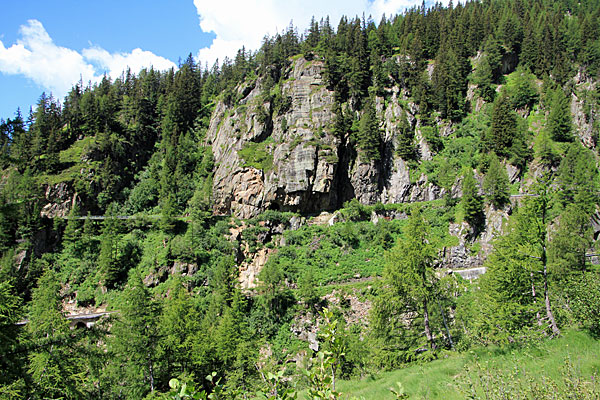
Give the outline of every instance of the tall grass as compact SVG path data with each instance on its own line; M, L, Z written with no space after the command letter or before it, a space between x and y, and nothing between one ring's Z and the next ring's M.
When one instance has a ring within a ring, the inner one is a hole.
M595 375L600 373L600 342L581 331L567 330L562 337L521 347L497 347L479 348L465 353L451 354L444 358L423 365L411 365L403 369L383 373L360 380L340 382L339 389L347 398L382 399L395 399L389 388L396 386L396 382L401 382L410 399L433 399L456 400L468 398L518 398L516 397L484 397L485 385L498 387L505 385L521 388L524 393L536 387L549 388L558 396L562 393L577 390L570 387L570 382L576 381L598 385ZM478 397L469 397L470 389L470 381ZM565 398L563 397L538 397L523 397L524 398ZM585 399L594 397L573 397Z

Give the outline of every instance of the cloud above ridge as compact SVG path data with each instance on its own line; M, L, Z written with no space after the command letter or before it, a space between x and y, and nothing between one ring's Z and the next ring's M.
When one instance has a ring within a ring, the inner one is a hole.
M7 48L0 39L0 72L10 75L23 75L37 84L50 91L58 98L63 98L73 85L81 79L85 82L97 82L105 73L114 78L118 77L129 66L133 72L138 72L141 68L153 66L157 69L167 69L177 66L169 60L138 48L129 53L111 53L99 47L91 47L80 52L56 45L39 20L32 19L20 27L20 37L15 44Z
M201 49L198 53L198 59L203 63L212 64L217 58L222 62L225 57L233 58L238 50L244 45L246 49L255 51L259 48L265 35L272 35L283 32L292 21L298 28L300 35L307 28L312 16L319 20L329 15L332 27L336 27L343 14L351 18L355 16L370 16L378 23L383 15L390 16L403 11L407 8L421 4L422 0L291 0L284 1L274 0L221 0L217 2L210 0L194 0L194 4L197 10L200 20L200 27L205 32L214 32L216 37L211 46Z

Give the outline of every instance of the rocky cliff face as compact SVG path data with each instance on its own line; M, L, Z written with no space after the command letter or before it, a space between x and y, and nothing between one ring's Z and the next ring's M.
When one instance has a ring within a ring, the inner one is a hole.
M239 87L238 93L241 98L237 105L226 106L222 101L215 106L206 141L211 145L217 166L214 179L213 195L215 212L222 214L232 213L242 218L252 217L267 209L289 210L304 213L314 213L338 208L346 201L355 197L363 204L394 203L436 199L441 197L442 191L428 182L424 175L411 182L408 165L395 154L397 123L402 112L418 131L415 106L401 107L399 100L403 98L403 92L395 88L390 102L378 101L377 107L383 134L382 160L366 161L348 145L349 132L339 137L334 135L334 93L326 87L322 77L324 65L320 60L308 61L299 57L286 71L285 80L279 89L287 107L281 107L265 100L262 78ZM425 158L431 154L424 139L418 137L421 153Z
M53 185L47 185L45 188L45 204L40 213L42 217L52 218L59 217L63 218L69 215L71 209L78 201L78 196L70 186L70 185L64 182Z
M573 118L573 123L577 134L584 145L589 148L594 148L598 140L598 135L596 122L600 116L600 112L594 102L589 100L590 93L596 89L598 83L588 77L581 71L572 80L575 89L571 97L571 103L570 107Z
M331 188L338 172L337 148L340 140L331 134L329 128L333 121L334 115L331 110L334 101L332 92L323 85L321 74L322 65L319 61L309 62L301 58L288 69L286 82L281 87L281 95L289 105L289 110L276 112L272 103L264 102L262 83L260 78L248 89L239 93L247 93L237 106L226 106L222 103L218 104L212 118L207 138L212 147L217 167L215 172L213 194L216 213L233 213L242 218L249 218L266 209L290 209L306 212L335 207L338 203L339 193ZM241 150L249 159L253 150L255 156L267 158L260 165L255 165L241 155Z

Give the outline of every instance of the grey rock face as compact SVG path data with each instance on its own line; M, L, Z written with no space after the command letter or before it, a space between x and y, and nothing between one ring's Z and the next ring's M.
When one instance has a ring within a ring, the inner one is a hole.
M480 267L493 249L492 244L495 238L503 234L504 230L504 225L511 211L511 206L507 205L504 209L497 210L488 205L485 209L486 226L484 231L479 233L474 242L474 233L472 228L466 222L450 224L449 231L450 234L457 237L459 242L456 246L444 249L444 266L453 269L471 269Z
M600 116L600 111L589 100L585 98L586 94L595 89L597 85L596 82L586 77L581 70L573 79L576 89L571 96L571 101L570 108L573 119L574 128L582 143L589 148L594 148L597 132L594 132L594 123ZM586 103L588 108L586 111Z
M77 201L77 194L72 192L71 187L66 183L62 182L55 185L49 185L46 187L45 194L46 203L40 213L42 217L52 218L59 217L64 217L68 216L72 207Z
M323 64L319 61L309 62L302 58L293 63L286 73L286 80L281 86L281 97L288 100L290 105L288 110L273 110L271 104L263 103L264 95L271 88L263 88L260 78L252 88L241 90L248 95L236 106L229 106L219 103L214 112L206 139L211 144L217 167L215 173L213 192L216 212L220 214L233 213L242 218L252 217L269 208L310 212L334 208L337 204L338 193L333 188L337 165L337 147L340 141L329 132L334 118L331 107L334 103L333 93L324 86L321 75ZM273 162L264 162L261 169L248 165L250 160L244 160L239 151L255 145L257 150Z
M346 201L356 197L363 204L411 202L440 199L445 191L433 185L424 174L412 181L410 167L396 152L400 119L405 117L416 131L415 144L422 159L430 160L433 155L418 126L416 105L410 102L405 92L397 88L391 89L391 97L386 101L378 97L376 104L382 138L381 157L376 160L367 160L350 143L350 131L338 136L334 135L335 115L333 111L335 104L334 93L327 88L322 76L324 66L321 60L308 61L301 57L291 63L278 90L264 87L261 78L238 87L238 96L246 96L236 105L217 104L207 134L207 143L211 145L216 163L213 191L214 211L219 214L232 213L241 218L248 218L268 209L286 210L312 214L339 208ZM266 101L273 98L267 91L279 90L278 96L284 100L286 107ZM246 159L253 148L263 159L261 165ZM442 125L443 134L448 134L454 127Z

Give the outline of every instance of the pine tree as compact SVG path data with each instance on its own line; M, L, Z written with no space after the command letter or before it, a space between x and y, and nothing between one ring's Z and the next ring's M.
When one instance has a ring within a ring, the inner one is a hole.
M379 160L381 157L380 151L381 141L381 136L378 117L377 119L374 99L372 97L366 102L364 111L360 121L358 135L356 139L358 147L367 161L374 160Z
M490 133L482 140L485 148L490 151L494 151L498 156L505 157L510 155L510 149L517 134L517 114L512 110L512 106L508 93L502 92L497 98L493 105Z
M400 121L398 127L396 136L397 140L396 151L401 158L405 160L415 160L417 157L417 150L415 144L415 137L414 132L407 119L405 112L401 111Z
M14 398L24 397L24 393L20 393L21 387L25 386L24 379L25 373L23 356L15 351L20 342L19 333L19 328L16 324L22 318L22 300L15 292L13 285L7 279L0 282L0 355L0 370L4 372L0 376L0 393L4 394L7 398L10 398L10 392L14 391Z
M430 323L430 305L435 301L436 279L433 267L436 252L434 246L430 243L427 224L419 209L414 209L411 214L405 234L387 254L384 270L384 277L395 298L403 299L407 303L415 306L419 316L422 316L426 339L430 349L435 350L437 346L435 342Z
M492 82L493 78L491 66L490 67L489 57L483 56L475 72L473 77L473 81L477 86L479 95L487 102L492 102L496 94Z
M100 241L100 251L97 262L98 264L98 268L102 274L104 283L107 287L112 288L123 278L121 269L118 258L118 226L119 224L114 211L115 206L111 206L105 216L103 229Z
M142 398L157 389L157 378L161 374L157 348L159 343L158 329L157 325L159 310L148 289L143 283L138 271L134 271L120 297L120 312L111 329L111 335L107 344L110 358L107 372L110 383L110 389L115 395L120 396L124 395L128 398Z
M476 230L482 227L485 222L485 217L483 213L483 200L478 193L478 188L472 170L466 169L463 173L461 206L462 206L465 221L469 223Z
M495 153L491 153L488 169L486 172L483 182L483 187L487 200L497 209L501 208L510 200L509 181L506 169L499 160Z
M572 123L569 101L562 89L558 88L553 91L550 103L550 112L548 116L547 128L553 140L561 142L569 142L573 140Z
M577 279L587 268L586 251L591 247L593 235L592 228L589 222L590 218L589 212L577 204L568 204L558 220L556 229L553 233L548 252L549 254L549 262L553 271L565 284L559 286L564 287L572 282L568 282L571 277Z
M596 166L596 162L591 152L579 143L573 143L569 145L566 155L562 160L557 171L558 175L557 179L560 191L558 196L564 208L569 204L575 204L582 208L586 213L590 214L594 212L598 202L597 197L599 182L598 170Z
M68 323L62 312L62 303L59 295L60 285L57 275L51 270L47 270L38 281L38 287L33 291L27 328L28 335L34 344L35 350L29 353L29 372L35 384L34 390L43 398L55 398L78 399L83 397L81 390L85 376L85 372L73 341Z

